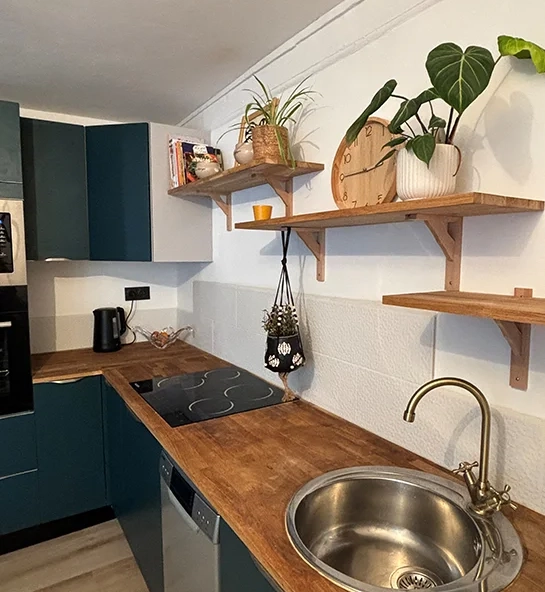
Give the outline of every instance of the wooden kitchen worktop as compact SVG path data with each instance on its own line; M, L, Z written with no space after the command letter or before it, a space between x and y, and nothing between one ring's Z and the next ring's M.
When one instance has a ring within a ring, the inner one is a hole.
M39 382L102 374L170 455L188 475L285 592L339 592L339 588L308 567L291 546L284 527L285 510L292 495L309 480L333 469L362 465L391 465L411 468L448 476L446 472L430 462L358 427L302 401L280 405L176 428L169 427L130 386L130 382L149 378L203 370L229 365L220 359L181 342L162 352L147 344L136 344L113 354L95 354L89 350L33 355L34 381ZM527 556L520 576L510 588L509 592L537 592L545 590L545 517L521 506L516 512L507 512L520 534ZM516 482L513 487L516 499Z

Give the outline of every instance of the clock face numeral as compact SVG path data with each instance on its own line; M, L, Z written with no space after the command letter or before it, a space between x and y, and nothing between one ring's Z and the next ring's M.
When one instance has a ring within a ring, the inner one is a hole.
M356 206L357 208L357 202L358 201L354 200L352 201L354 209Z
M377 197L378 202L381 202L383 198L383 194L381 193L379 193Z
M372 134L373 130L373 126L369 125L368 125L366 126L365 127L365 133L366 137L370 137Z
M343 193L343 197L342 198L344 202L348 201L348 195L346 191Z
M349 164L350 163L352 159L352 155L349 153L348 153L344 155L344 162L345 164Z

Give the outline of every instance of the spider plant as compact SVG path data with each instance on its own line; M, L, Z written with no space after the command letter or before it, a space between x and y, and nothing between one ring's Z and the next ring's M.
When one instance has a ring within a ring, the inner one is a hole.
M521 59L531 59L538 73L545 73L545 50L534 43L518 38L507 36L499 36L498 41L499 56L496 61L488 49L476 46L469 46L465 51L454 43L443 43L430 52L426 61L426 67L432 86L413 99L393 93L397 85L397 80L389 80L374 96L370 103L346 133L346 140L349 145L353 143L367 122L368 118L391 98L401 100L400 106L389 125L389 131L397 136L383 146L391 148L374 167L377 167L396 154L396 148L403 146L414 153L417 158L429 165L438 143L453 144L462 114L488 86L495 68L501 58L511 56ZM435 115L434 102L439 99L443 100L449 109L447 120ZM421 115L420 110L426 104L429 109L429 116Z

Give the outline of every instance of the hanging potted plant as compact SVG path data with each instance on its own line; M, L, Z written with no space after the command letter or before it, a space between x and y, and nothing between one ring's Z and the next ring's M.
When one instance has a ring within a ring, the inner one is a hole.
M454 142L461 118L464 112L489 85L494 69L501 57L512 56L521 59L531 59L538 73L545 73L545 50L532 42L508 36L499 36L498 41L499 56L495 61L489 49L472 45L465 50L453 43L443 43L430 52L426 61L426 68L432 85L413 99L394 93L397 86L397 80L390 80L376 93L371 102L345 134L348 145L353 143L367 122L368 118L391 98L401 101L400 107L389 124L389 131L397 135L383 147L390 149L376 166L397 155L397 194L402 199L415 199L436 197L453 193L455 189L456 177L460 167L462 154ZM448 117L443 118L436 114L436 103L440 99L448 106Z
M265 356L265 367L271 371L279 374L285 388L284 401L292 400L295 396L292 390L288 387L287 378L289 373L303 366L305 362L305 358L300 334L298 318L291 288L287 266L287 255L291 230L282 231L283 254L281 274L273 306L269 311L264 311L263 327L267 335L267 346Z

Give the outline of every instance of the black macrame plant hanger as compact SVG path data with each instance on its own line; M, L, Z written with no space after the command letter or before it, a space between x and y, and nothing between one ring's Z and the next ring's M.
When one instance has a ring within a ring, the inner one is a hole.
M278 373L284 384L286 392L284 400L294 399L294 394L287 384L287 377L289 373L303 366L305 362L305 358L300 335L299 326L287 265L287 258L291 232L291 227L286 230L282 230L281 234L283 251L282 267L273 307L281 309L286 306L290 306L297 325L295 334L276 336L268 334L267 339L267 349L265 355L265 366L273 372Z

